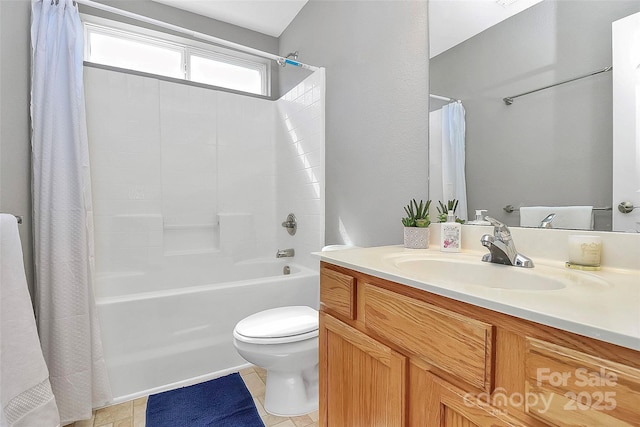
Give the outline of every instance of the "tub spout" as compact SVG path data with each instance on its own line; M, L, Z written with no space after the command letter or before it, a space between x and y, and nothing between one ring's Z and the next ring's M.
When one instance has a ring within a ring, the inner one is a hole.
M291 257L293 257L295 254L295 250L292 248L288 248L290 249L280 249L277 251L276 258Z

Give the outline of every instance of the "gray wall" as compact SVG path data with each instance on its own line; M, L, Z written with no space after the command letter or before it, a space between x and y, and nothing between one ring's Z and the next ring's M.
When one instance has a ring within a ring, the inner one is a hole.
M0 5L0 57L2 57L0 79L0 211L24 216L25 221L20 227L27 276L30 286L33 282L32 254L30 164L30 130L29 115L30 41L29 37L30 17L30 2L22 0L1 0Z
M401 243L403 207L410 198L427 198L428 80L428 34L426 1L334 1L310 0L280 38L280 54L299 50L299 61L326 67L326 244L344 243L346 234L356 245L367 246ZM286 91L302 78L299 70L288 67L280 71L281 90Z
M2 115L3 106L1 101L2 89L2 55L0 55L0 212L2 212L2 205L3 207L2 198L2 184L1 186L2 178L2 123L3 113ZM2 24L2 8L0 4L0 29ZM2 49L1 43L0 45L0 49Z
M470 218L476 209L489 209L489 214L512 225L520 224L518 213L507 214L501 209L506 205L580 205L611 206L612 170L612 74L605 73L519 98L509 107L501 99L604 68L611 65L611 22L640 10L640 1L556 1L546 0L430 60L431 93L462 99L466 109L467 129L466 168L469 212ZM596 228L610 229L611 218L609 213L596 215Z

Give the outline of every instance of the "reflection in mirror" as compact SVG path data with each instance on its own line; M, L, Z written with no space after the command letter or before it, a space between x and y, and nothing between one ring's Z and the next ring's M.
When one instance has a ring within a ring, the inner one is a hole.
M430 135L429 150L430 173L429 192L429 198L440 203L456 200L457 202L454 212L459 219L466 221L468 216L465 169L465 122L465 111L462 101L436 95L430 93L430 98L448 102L442 108L430 113L429 122ZM434 204L430 211L431 218L436 218L436 209L440 214L440 209Z
M612 200L612 72L604 72L522 96L508 106L502 99L604 69L612 65L612 22L640 11L639 1L586 0L582 1L545 0L432 58L430 62L430 93L461 99L466 111L466 151L467 213L471 219L476 209L487 209L489 215L511 226L521 225L521 209L539 206L591 206L595 208L586 227L574 225L573 216L576 212L569 212L569 224L555 224L556 228L592 228L598 230L611 230L612 210L618 204ZM438 111L446 102L431 98L431 111ZM536 226L547 214L561 212L548 212L527 225ZM505 209L509 204L514 210Z
M640 233L640 212L634 204L640 204L640 43L640 12L614 22L612 27L613 45L613 162L613 198L614 202L621 200L613 217L613 231L628 231Z

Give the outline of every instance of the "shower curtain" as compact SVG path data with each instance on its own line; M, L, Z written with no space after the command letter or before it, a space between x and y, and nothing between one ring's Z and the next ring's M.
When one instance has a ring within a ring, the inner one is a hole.
M31 24L32 62L31 110L32 128L32 159L35 271L35 299L37 323L43 352L50 374L51 383L63 424L91 417L92 408L106 404L111 399L93 292L93 226L91 188L83 86L83 29L74 0L33 0Z
M456 214L460 219L467 220L467 203L465 169L465 110L461 102L454 102L446 105L442 109L442 174L443 196L446 200L453 199L457 199L459 202Z

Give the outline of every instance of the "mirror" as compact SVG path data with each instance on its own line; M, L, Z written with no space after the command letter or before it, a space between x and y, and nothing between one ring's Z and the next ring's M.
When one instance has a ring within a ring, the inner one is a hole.
M466 110L466 173L468 217L473 219L475 209L487 209L489 215L511 226L520 225L519 206L559 206L590 205L595 207L594 216L594 230L611 230L612 216L613 157L612 140L612 72L605 72L519 97L509 106L502 99L604 69L612 65L612 22L640 11L640 1L583 0L577 1L545 0L535 5L432 58L430 62L430 93L461 100ZM431 99L431 111L441 108L446 102ZM508 214L503 208L512 205L517 210Z

